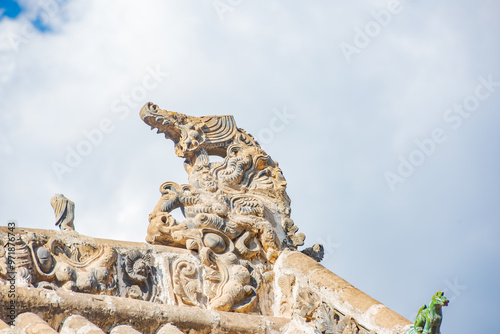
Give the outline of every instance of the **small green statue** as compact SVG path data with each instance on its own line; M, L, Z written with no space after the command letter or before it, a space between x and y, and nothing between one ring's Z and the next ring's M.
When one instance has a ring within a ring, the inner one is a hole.
M440 328L442 320L442 306L448 306L449 300L445 297L443 292L436 292L433 296L429 306L425 305L420 308L416 317L414 325L407 330L406 334L440 334Z

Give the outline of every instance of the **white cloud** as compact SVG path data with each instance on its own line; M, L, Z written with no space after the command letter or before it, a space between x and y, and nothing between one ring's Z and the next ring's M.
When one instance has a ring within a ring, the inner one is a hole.
M298 116L265 147L269 154L279 162L287 178L295 222L308 236L309 245L327 235L338 247L324 265L404 315L421 306L411 304L421 296L426 300L447 280L466 279L467 286L482 286L481 278L467 275L472 259L485 257L484 250L473 243L498 231L491 219L480 220L481 229L469 224L444 237L452 221L482 213L498 218L498 211L483 198L498 198L498 180L493 169L480 166L498 166L497 136L499 90L458 130L396 191L392 194L384 179L384 171L397 168L397 156L413 150L413 140L440 125L442 113L448 106L474 91L477 76L491 73L499 82L498 47L490 42L498 38L492 2L484 2L476 12L456 9L450 0L436 7L428 2L404 2L406 9L365 49L348 64L339 49L340 42L353 40L354 28L371 20L370 11L384 9L386 3L313 4L297 2L243 2L221 22L211 3L174 2L72 1L62 7L60 14L51 21L52 33L37 33L17 51L8 51L4 38L0 47L7 60L0 74L3 81L0 91L0 223L16 218L19 225L40 228L53 228L54 217L49 201L54 192L63 193L77 204L75 226L82 233L98 237L142 241L146 233L147 217L159 198L158 186L165 181L187 182L181 159L174 156L172 143L155 134L137 116L142 104L150 100L164 108L193 115L214 114L234 114L238 125L255 135L268 126L274 109L285 107ZM114 127L81 163L59 183L51 164L65 161L69 149L86 139L82 131L98 128L102 119L110 119ZM142 83L148 68L157 66L171 74L135 105L124 119L112 111L112 103ZM443 328L460 328L466 315L449 308L445 312ZM0 35L20 29L20 21L1 20ZM453 256L463 249L460 239L470 240L466 260ZM432 257L442 253L439 261L419 265L420 259ZM37 1L29 1L29 15L34 16ZM468 303L466 291L455 303ZM474 271L491 270L486 262ZM489 286L492 294L500 294L496 286ZM488 252L500 251L489 243ZM448 247L445 255L439 250Z

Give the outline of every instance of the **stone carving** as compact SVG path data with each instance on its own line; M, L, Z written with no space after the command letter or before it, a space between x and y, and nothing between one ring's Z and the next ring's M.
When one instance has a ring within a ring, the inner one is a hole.
M34 281L34 272L32 255L28 247L21 238L21 236L17 235L11 234L12 238L14 238L13 247L9 247L5 257L12 259L14 270L10 270L15 272L15 279L16 285L25 287L28 286L32 286L32 282ZM13 251L9 251L10 248Z
M177 303L182 305L183 304L187 305L200 306L204 305L201 277L197 264L185 259L178 259L173 264L173 277L174 291L177 299Z
M442 320L442 307L448 305L449 301L445 296L443 292L436 292L433 296L429 305L430 306L425 305L420 308L416 317L414 325L408 329L407 334L440 334L440 328Z
M315 244L314 246L310 247L307 248L301 251L301 252L319 262L323 259L324 255L324 249L323 245L319 244Z
M145 254L136 249L127 254L124 260L123 266L124 276L124 282L126 285L126 297L128 297L141 300L152 301L155 295L156 287L152 281L152 272L153 270L152 265L153 260L150 254Z
M367 329L355 321L352 317L348 315L344 315L336 310L333 309L327 304L323 302L318 308L315 313L314 325L317 330L321 333L328 334L376 334L375 332Z
M320 306L321 300L319 296L314 292L310 289L304 288L300 288L297 294L294 305L295 313L306 319L307 322L313 319L313 315L318 307Z
M295 276L288 274L286 274L279 277L277 282L279 287L281 291L281 298L279 308L279 314L286 316L291 316L293 311L293 300L294 302L293 293L293 288L295 284Z
M56 219L56 224L60 229L64 231L69 230L75 230L74 225L74 214L75 204L71 201L61 194L57 194L52 197L50 202L54 210L55 215Z
M6 252L4 247L0 247L0 278L4 278L7 277L9 269L9 267L7 263L7 259ZM9 246L5 247L8 248L8 247Z
M19 286L32 286L50 289L62 288L74 291L99 294L108 293L114 288L114 271L113 266L116 260L116 252L109 246L94 246L90 244L74 244L68 245L56 238L49 238L42 236L38 236L34 233L27 233L23 235L16 234L12 255L15 264L16 282ZM5 256L9 257L9 251Z
M296 234L298 229L290 218L290 200L286 193L286 181L277 163L266 154L252 136L236 126L233 116L215 116L193 117L160 109L152 103L147 103L141 110L140 115L144 122L174 142L175 154L185 159L184 166L188 174L189 184L180 185L174 182L165 182L160 186L161 198L149 217L147 242L190 249L198 252L206 274L204 293L207 299L206 304L210 309L246 312L255 307L258 293L265 281L266 273L284 248L296 249L304 243L304 233ZM193 286L189 293L180 284L175 292L183 303L198 305L202 299L199 294L201 287ZM178 267L184 275L174 274L185 279L195 279L199 275L189 269L188 263ZM179 208L185 217L183 222L176 221L170 213ZM211 162L210 156L218 156L224 159L219 162Z
M286 235L285 244L291 249L295 249L299 246L301 246L304 244L305 236L303 233L296 234L299 228L295 225L294 224L293 220L289 218L285 218L282 222L282 226Z
M320 333L327 334L375 334L358 323L348 315L345 315L329 306L317 293L306 287L299 287L295 298L293 314L301 318ZM281 277L288 281L285 276Z

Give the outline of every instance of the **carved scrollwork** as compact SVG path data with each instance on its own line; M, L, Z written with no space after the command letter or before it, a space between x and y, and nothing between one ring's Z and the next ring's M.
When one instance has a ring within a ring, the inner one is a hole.
M153 263L153 259L151 255L147 253L145 254L138 250L134 250L127 254L123 263L124 281L127 286L126 289L126 297L143 300L150 301L154 299L156 288L152 281Z
M320 333L327 334L376 334L368 330L348 315L345 315L329 306L328 304L324 302L320 296L310 288L299 287L295 298L293 314L302 318ZM284 288L291 282L290 278L283 276L281 281ZM289 300L290 293L286 300Z
M200 273L197 265L185 259L179 259L174 262L172 267L173 271L173 278L174 292L178 300L179 304L191 305L196 306L203 307L204 303L204 299L202 289Z

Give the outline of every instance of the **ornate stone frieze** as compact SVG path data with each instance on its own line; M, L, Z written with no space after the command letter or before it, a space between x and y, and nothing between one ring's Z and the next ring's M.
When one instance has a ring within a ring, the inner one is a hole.
M173 305L187 305L221 311L256 312L271 315L273 275L270 267L264 264L252 264L248 261L240 260L235 253L236 245L220 231L206 228L199 230L199 237L194 237L190 240L199 244L200 253L168 247L138 244L134 247L112 246L105 242L80 235L76 232L35 231L19 229L13 234L5 228L0 228L0 240L5 247L0 248L0 285L8 285L12 279L18 287L33 287L54 290L65 290L100 295L109 295ZM221 248L205 246L218 244L222 244ZM260 299L261 305L257 305Z
M156 297L156 292L157 288L155 283L153 280L155 269L153 266L153 258L149 252L144 252L136 249L129 252L123 259L122 265L123 277L126 292L124 296L131 298L148 301L153 301Z
M45 235L33 232L23 232L14 234L10 232L3 237L3 244L6 245L4 256L8 263L12 264L1 278L14 277L18 286L32 286L50 289L62 288L73 291L100 294L111 294L116 285L115 278L115 264L117 256L116 251L109 246L86 243L69 243L55 236L49 237Z
M17 287L33 287L54 290L62 289L77 292L101 295L110 295L162 303L175 304L169 294L169 283L173 280L168 274L168 269L160 272L154 262L157 258L168 261L180 257L179 253L166 251L153 255L151 251L139 244L135 247L114 247L104 242L72 232L64 231L60 232L40 230L31 230L19 229L14 233L4 228L0 228L0 240L4 246L0 250L0 285L7 284L14 281Z

